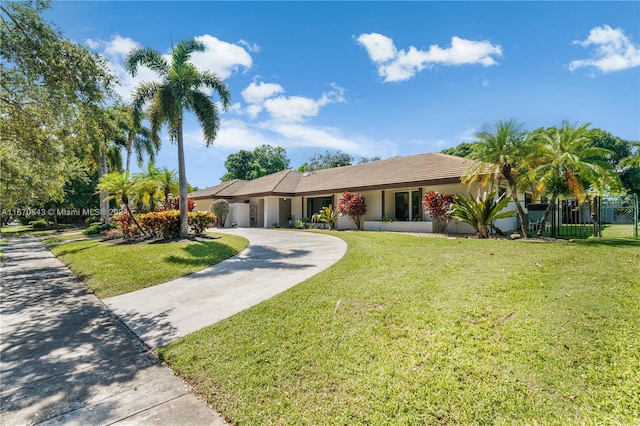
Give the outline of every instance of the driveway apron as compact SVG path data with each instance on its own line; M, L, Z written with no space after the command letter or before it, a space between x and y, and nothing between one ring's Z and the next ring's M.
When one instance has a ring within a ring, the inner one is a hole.
M32 238L11 239L1 266L0 311L0 425L51 424L80 425L139 424L224 425L223 419L194 395L186 385L166 368L139 338L133 333L60 262L38 241Z
M215 230L215 231L243 236L250 241L249 247L234 257L202 271L169 282L126 294L105 299L105 303L151 348L162 346L180 337L217 322L274 296L305 280L332 265L345 255L347 247L343 240L325 234L266 229L244 228Z

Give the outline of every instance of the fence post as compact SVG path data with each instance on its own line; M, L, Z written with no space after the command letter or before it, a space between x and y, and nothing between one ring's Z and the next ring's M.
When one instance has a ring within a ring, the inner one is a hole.
M640 214L639 209L638 194L634 194L634 222L635 226L634 233L635 238L639 237L638 231L639 232L638 228L639 226L639 218Z
M599 224L600 220L599 216L600 206L600 198L601 197L598 196L594 197L593 206L593 210L591 214L591 216L593 223L593 236L598 238L599 234Z

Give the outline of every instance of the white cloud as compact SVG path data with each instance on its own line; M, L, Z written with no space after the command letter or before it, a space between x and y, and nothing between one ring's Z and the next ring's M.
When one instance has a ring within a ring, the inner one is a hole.
M255 43L251 43L242 39L238 41L238 44L245 47L249 52L254 53L259 53L260 51L260 47L259 45Z
M433 45L427 50L421 50L411 46L406 50L397 50L392 39L377 33L361 34L355 41L365 47L371 60L378 66L378 72L385 82L403 81L412 78L417 72L435 65L453 66L471 64L478 64L486 67L498 64L495 58L503 56L501 46L492 44L488 41L478 41L463 39L455 36L451 37L451 47L443 48L437 45Z
M85 42L88 47L102 55L107 61L108 65L121 83L114 89L125 101L129 101L138 84L144 81L158 81L157 75L149 69L143 66L139 67L136 77L131 77L124 68L124 61L128 53L133 49L142 46L137 42L130 38L115 34L109 41L88 39ZM195 38L205 44L206 52L197 52L192 55L191 61L196 67L216 73L221 78L226 79L241 68L247 69L252 66L252 58L243 47L222 41L209 35L203 35ZM171 54L167 53L162 56L167 60L171 60Z
M224 80L229 77L240 68L250 69L253 62L251 57L247 51L242 47L238 45L222 41L210 35L206 34L201 36L195 37L195 40L199 41L204 44L206 50L203 52L196 52L192 54L191 61L197 68L211 71Z
M487 87L491 84L490 83L488 79L483 79L481 83L481 84L483 87Z
M609 25L602 25L604 26L592 28L589 35L584 41L577 40L572 43L586 48L594 46L590 58L570 61L569 70L574 71L579 68L594 67L603 73L607 73L636 67L640 66L640 45L634 44L625 34L621 28L612 29Z
M365 47L372 61L377 62L384 62L392 59L396 56L397 52L392 39L377 33L371 33L369 34L361 34L356 40L357 42Z
M311 117L317 116L321 107L333 103L345 102L345 90L341 87L334 83L329 83L330 89L324 93L317 99L301 96L286 96L282 95L285 91L283 87L278 84L261 82L256 83L255 80L241 92L243 98L249 105L242 111L251 118L256 118L262 111L266 111L272 119L290 122L299 122Z
M264 100L273 96L276 94L283 93L284 89L279 84L259 82L258 84L252 82L249 86L242 91L241 94L243 98L247 103L254 104L261 104Z

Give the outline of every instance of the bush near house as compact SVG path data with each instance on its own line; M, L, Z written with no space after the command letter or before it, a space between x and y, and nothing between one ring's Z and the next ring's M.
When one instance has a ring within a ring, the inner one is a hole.
M210 207L210 211L216 216L218 225L220 227L224 227L229 210L229 201L223 199L215 200Z
M338 202L337 209L338 213L348 216L352 222L356 224L358 230L361 229L362 218L367 212L365 197L359 193L350 193L349 191L345 191Z
M216 221L216 217L213 213L205 212L190 212L188 216L188 222L190 227L195 234L195 235L200 236L203 234L205 229Z
M455 196L452 194L441 193L432 189L425 195L423 201L423 206L434 220L438 229L434 229L434 232L446 232L448 223L450 221L452 212L452 206L455 202Z

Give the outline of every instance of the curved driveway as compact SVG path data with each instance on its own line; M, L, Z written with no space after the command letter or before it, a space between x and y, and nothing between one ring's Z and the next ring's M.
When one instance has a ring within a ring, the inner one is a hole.
M346 243L341 239L323 234L264 229L236 228L215 231L243 236L250 241L249 247L234 257L202 271L162 284L102 300L151 348L162 346L180 337L212 324L270 298L286 290L334 264L346 253Z

